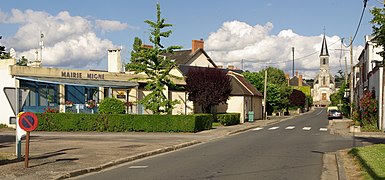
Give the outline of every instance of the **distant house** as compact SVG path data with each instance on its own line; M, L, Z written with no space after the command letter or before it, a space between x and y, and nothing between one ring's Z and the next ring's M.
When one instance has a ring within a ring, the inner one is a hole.
M295 89L302 91L306 96L311 96L311 85L310 85L303 79L303 75L298 73L298 71L296 71L294 77L290 78L289 74L285 74L287 82L288 80L288 85Z
M226 73L231 77L232 91L229 99L226 104L222 104L217 107L217 112L220 113L228 112L241 113L241 123L245 122L245 120L248 120L248 112L253 111L254 115L254 119L262 119L262 94L255 89L242 75L229 69L222 69L228 72ZM204 40L192 40L192 50L183 50L175 51L174 54L165 55L175 61L178 67L172 71L173 74L180 77L185 77L188 71L191 67L212 68L219 68L214 62L207 54L204 49ZM193 102L189 102L187 95L180 92L173 92L174 95L170 95L172 99L177 99L183 103L175 107L173 113L181 112L185 112L185 114L196 113L200 113L200 108L197 108L197 105L193 105Z

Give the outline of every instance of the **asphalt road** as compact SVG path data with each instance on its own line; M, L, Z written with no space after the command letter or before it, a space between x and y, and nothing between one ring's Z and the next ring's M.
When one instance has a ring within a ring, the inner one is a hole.
M322 158L324 153L350 147L354 144L351 137L344 137L336 135L330 135L327 128L328 122L325 109L317 109L313 113L305 115L273 125L249 130L249 131L195 146L178 151L140 160L76 178L77 179L123 179L127 180L158 179L256 179L271 179L316 180L320 179L322 171Z

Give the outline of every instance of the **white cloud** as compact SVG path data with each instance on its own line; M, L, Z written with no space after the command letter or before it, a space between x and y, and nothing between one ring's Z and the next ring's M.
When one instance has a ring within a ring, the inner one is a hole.
M118 31L123 30L129 27L130 26L126 23L122 23L118 21L106 20L96 20L95 22L97 27L100 28L103 33L106 32L114 31Z
M107 49L116 47L110 40L97 37L96 29L100 28L104 31L107 32L125 29L129 25L117 21L101 20L92 20L78 16L71 16L69 12L63 11L55 15L40 11L27 10L23 11L14 8L8 16L0 11L0 23L8 23L20 25L13 37L4 39L5 45L10 48L12 47L16 50L19 57L26 56L30 61L35 59L35 52L39 45L40 32L44 34L43 65L52 66L76 67L77 68L88 67L93 64L97 64L106 59Z
M304 75L305 78L314 78L318 72L320 63L319 59L319 55L321 48L323 35L313 36L304 36L297 34L290 29L282 30L276 35L270 34L274 24L270 23L263 25L258 25L252 26L240 21L233 21L223 23L222 27L215 32L210 34L205 43L206 50L210 56L216 63L224 65L234 65L240 68L242 67L241 61L244 60L244 66L246 70L253 71L259 71L267 66L271 66L279 68L291 74L292 70L292 47L294 47L295 70ZM330 65L331 73L334 74L342 68L344 72L344 57L348 58L348 64L350 64L350 57L348 52L339 50L341 47L340 37L336 36L326 36L330 57ZM354 59L358 59L358 56L363 47L354 47Z

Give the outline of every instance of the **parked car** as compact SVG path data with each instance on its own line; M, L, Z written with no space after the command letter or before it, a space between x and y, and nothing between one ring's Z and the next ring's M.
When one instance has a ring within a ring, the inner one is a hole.
M330 109L332 110L329 110L328 114L328 118L329 120L337 118L340 119L344 118L343 117L343 116L341 112L341 111L334 109Z

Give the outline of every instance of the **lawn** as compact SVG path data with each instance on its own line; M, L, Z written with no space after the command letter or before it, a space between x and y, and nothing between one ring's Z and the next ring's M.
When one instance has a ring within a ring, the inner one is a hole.
M363 179L385 179L385 144L377 144L375 145L368 146L362 147L357 147L352 149L349 153L350 154L356 159L361 166L362 174Z

